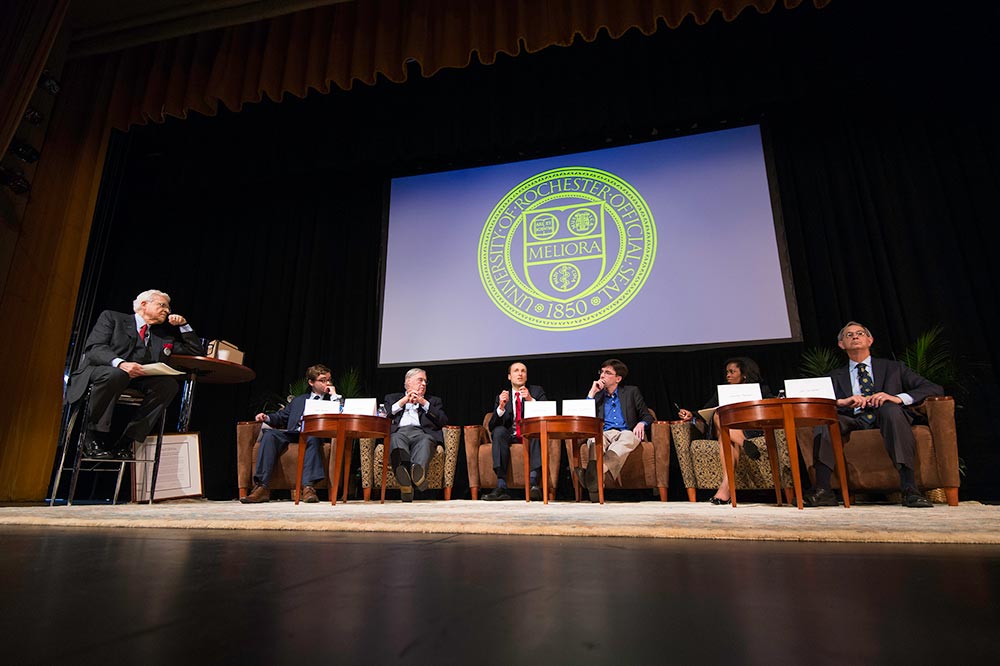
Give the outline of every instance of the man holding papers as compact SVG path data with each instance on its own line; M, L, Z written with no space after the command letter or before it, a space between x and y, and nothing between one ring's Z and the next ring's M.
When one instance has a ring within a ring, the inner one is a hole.
M488 501L507 500L512 499L507 489L506 473L510 465L510 446L512 442L521 442L520 423L523 418L525 402L537 400L542 401L546 400L545 391L541 386L528 386L526 364L519 362L510 364L508 374L509 388L505 387L498 395L489 425L491 436L493 460L493 468L498 480L497 488L482 497ZM530 466L529 495L532 501L542 501L542 491L538 484L541 465L540 441L534 437L528 444Z
M604 420L603 456L604 468L601 473L610 473L613 479L617 480L627 457L646 437L646 428L654 421L638 387L621 385L628 373L628 367L619 359L610 359L602 363L599 378L593 382L586 398L595 400L595 415ZM581 463L584 458L588 461L585 469L576 470L578 477L589 492L592 501L598 501L598 474L595 457L588 444L581 447Z
M911 417L902 407L917 403L930 396L944 394L941 387L925 379L898 361L872 358L869 350L874 340L868 329L852 320L838 333L838 345L849 357L849 364L830 373L837 401L841 433L848 436L853 430L879 428L888 453L899 472L903 506L914 508L930 507L931 503L917 491L913 469L915 442L911 428ZM816 486L803 498L805 506L837 506L837 497L830 489L830 479L835 463L828 427L816 427L814 437Z
M329 400L336 395L336 389L331 383L331 370L324 365L318 364L307 368L306 376L310 391L295 397L283 408L270 414L258 413L254 419L258 422L267 423L271 428L263 430L260 439L254 476L254 487L248 495L239 501L244 504L268 502L270 497L269 484L275 464L288 445L299 441L302 418L307 400ZM301 502L318 503L318 498L314 485L326 477L322 454L323 439L316 437L307 437L301 482L302 488ZM344 445L338 441L337 446Z
M145 439L178 391L179 385L175 376L152 376L145 373L142 366L166 360L172 353L198 355L204 353L200 340L184 317L170 312L170 296L160 290L147 290L137 295L133 303L133 314L103 310L85 342L84 353L70 379L66 401L72 405L83 397L89 385L92 389L86 421L85 455L92 458L110 459L114 458L129 459L133 454L133 442ZM127 388L137 389L144 394L144 400L118 440L113 444L108 441L113 412L118 395Z

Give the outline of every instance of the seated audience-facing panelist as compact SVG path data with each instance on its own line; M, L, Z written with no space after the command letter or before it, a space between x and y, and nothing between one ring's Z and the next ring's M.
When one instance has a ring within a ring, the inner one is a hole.
M587 394L587 398L595 400L595 414L604 420L603 455L603 474L610 474L614 481L618 479L627 457L647 436L646 429L654 420L638 387L621 384L629 372L626 364L618 359L610 359L602 362L599 378L593 382ZM599 491L595 451L588 442L587 468L575 470L582 486L587 488L591 501L597 501Z
M725 364L725 379L727 384L746 384L759 383L763 399L773 397L770 388L763 381L759 366L752 360L745 357L736 357L727 360ZM740 451L744 451L752 460L760 459L761 452L751 438L762 436L763 431L729 429L735 463L739 459ZM713 416L711 421L707 423L697 415L686 409L682 408L677 411L680 419L689 420L710 439L716 438L719 431L719 419L717 411ZM724 470L721 484L709 502L714 505L726 505L730 503L731 495L727 477ZM717 390L702 409L712 409L719 407L719 398ZM720 439L719 447L720 459L724 468L724 456Z
M942 387L924 378L899 361L871 357L870 349L874 340L868 328L851 320L838 332L838 346L845 351L849 359L848 365L830 372L838 407L840 433L848 436L852 431L879 428L884 441L886 449L899 474L903 506L913 508L931 507L932 503L917 491L914 469L916 442L911 428L912 416L903 408L922 401L927 397L943 395ZM806 506L834 506L838 504L837 495L829 488L835 461L829 429L817 426L814 431L815 487L802 498Z
M415 488L422 491L426 489L428 482L427 473L430 461L437 445L444 442L442 428L447 425L447 418L440 398L426 395L427 379L426 372L418 367L407 371L404 380L404 393L389 393L385 399L385 405L391 405L390 458L395 477L400 488L402 501L412 502Z
M540 386L527 386L527 366L520 362L514 362L509 367L508 375L509 387L505 387L497 396L489 426L491 436L494 471L497 477L497 488L482 497L486 501L507 500L511 499L507 486L506 475L510 465L510 444L522 441L520 430L524 412L524 403L535 400L546 401L545 390ZM534 438L528 442L529 460L529 496L532 501L542 501L542 491L538 484L541 464L540 439Z
M269 484L275 465L290 443L297 443L300 437L301 423L307 400L328 400L337 393L331 382L331 370L321 363L306 368L306 376L310 391L296 396L283 409L270 413L257 413L255 421L265 423L272 427L261 431L253 481L255 486L247 496L239 501L245 504L269 502L270 497ZM301 482L302 488L301 501L307 503L318 503L315 484L327 478L323 463L323 438L307 437Z
M88 386L92 387L88 412L85 416L86 432L83 452L88 457L102 459L132 459L134 441L144 441L180 388L176 375L146 375L142 365L163 361L172 353L196 355L203 353L201 341L183 316L170 313L170 295L158 290L147 290L135 296L132 313L123 313L106 310L101 313L84 344L84 353L70 378L66 401L72 405L82 399ZM139 390L145 398L116 442L109 442L113 414L117 398L126 388Z

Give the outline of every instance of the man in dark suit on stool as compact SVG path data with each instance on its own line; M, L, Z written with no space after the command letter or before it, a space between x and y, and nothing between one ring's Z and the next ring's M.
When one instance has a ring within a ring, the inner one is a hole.
M546 400L545 391L541 386L527 386L527 371L525 363L515 362L509 366L508 378L511 387L502 390L497 397L489 426L491 437L493 460L493 468L498 480L497 488L482 497L488 501L507 500L512 499L507 489L506 475L510 464L510 446L512 442L521 442L520 422L523 417L523 406L525 402L536 400ZM529 486L530 500L539 501L543 499L538 477L541 466L540 440L535 438L529 441L529 463L530 471Z
M133 303L133 313L121 313L108 310L102 312L85 342L84 353L77 368L71 376L67 393L67 402L73 405L83 397L88 386L92 388L86 420L85 455L92 458L105 459L130 459L133 455L133 442L144 440L159 420L162 412L173 399L179 387L176 376L146 376L141 366L165 360L172 353L198 355L203 353L201 341L183 316L170 313L170 295L158 290L148 290L138 294ZM144 395L144 400L116 443L108 442L113 413L117 398L125 388L139 389Z
M426 395L427 377L424 370L415 367L406 373L404 381L405 392L388 394L384 403L391 406L391 420L390 453L392 467L401 491L401 497L404 502L412 502L415 487L421 491L427 488L427 470L437 444L443 444L442 428L448 423L440 398Z
M254 477L254 487L247 497L239 499L244 504L269 502L270 497L269 484L276 462L288 445L299 441L300 424L304 413L306 400L329 400L336 395L336 389L331 383L331 370L324 365L319 364L307 367L306 378L311 390L294 398L283 408L270 414L258 413L254 420L269 424L271 428L263 430L260 439ZM318 503L318 498L314 485L326 477L322 454L323 439L316 437L307 437L303 462L301 502Z
M872 358L870 351L873 340L869 329L852 320L838 333L838 345L849 357L849 364L830 373L837 401L841 433L848 436L853 430L879 428L889 455L899 472L903 506L914 508L930 507L932 503L917 491L914 473L915 440L911 428L912 418L903 407L917 403L929 396L944 394L942 387L929 381L898 361ZM827 427L816 427L814 433L815 470L816 486L802 498L805 506L837 506L837 495L830 490L830 480L835 464L831 438Z

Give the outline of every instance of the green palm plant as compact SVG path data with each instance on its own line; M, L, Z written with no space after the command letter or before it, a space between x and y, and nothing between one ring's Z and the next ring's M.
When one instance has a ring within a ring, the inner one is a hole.
M923 377L939 385L962 389L958 381L960 374L956 358L952 352L949 344L943 334L943 328L940 324L919 335L915 342L904 349L898 360Z
M802 355L799 368L800 376L808 378L828 376L834 369L846 363L837 349L829 347L813 347L806 350Z

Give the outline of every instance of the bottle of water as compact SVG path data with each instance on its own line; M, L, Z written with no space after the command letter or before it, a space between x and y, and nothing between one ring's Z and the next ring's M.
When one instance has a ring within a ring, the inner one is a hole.
M784 399L785 397L785 391L786 390L782 389L780 391L779 389L778 396L776 396L780 399Z
M383 418L387 417L387 413L385 405L381 402L378 406L377 413L378 416Z

